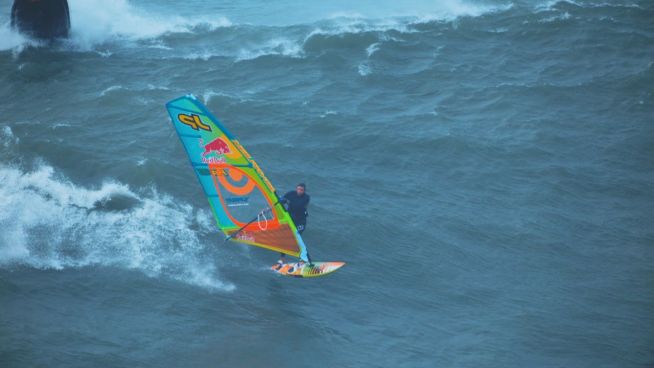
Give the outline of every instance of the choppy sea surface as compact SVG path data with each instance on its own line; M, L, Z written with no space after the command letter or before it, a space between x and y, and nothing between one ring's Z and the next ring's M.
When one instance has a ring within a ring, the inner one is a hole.
M69 0L73 35L67 40L48 45L17 34L9 28L10 0L1 0L0 13L0 367L492 367L652 367L654 361L654 2L643 0L607 1L290 1L131 1ZM187 93L195 93L241 141L280 191L291 190L298 181L306 182L312 200L305 239L315 260L348 262L347 266L329 277L305 280L279 277L268 269L278 255L264 250L224 242L166 112L164 102Z

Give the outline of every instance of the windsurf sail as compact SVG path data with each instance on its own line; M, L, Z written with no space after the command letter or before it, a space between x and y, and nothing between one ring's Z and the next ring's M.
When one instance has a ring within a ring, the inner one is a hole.
M218 226L231 240L283 253L309 261L306 247L289 214L280 202L275 190L256 162L241 145L236 137L229 132L194 95L188 95L168 102L166 106L176 131L187 153L193 168L207 197Z

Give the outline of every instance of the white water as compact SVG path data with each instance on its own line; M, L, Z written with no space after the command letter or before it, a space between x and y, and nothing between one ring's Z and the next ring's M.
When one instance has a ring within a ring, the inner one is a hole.
M131 48L134 42L146 40L154 40L168 33L184 33L200 31L211 31L221 27L231 27L234 23L229 19L240 14L223 15L221 9L212 9L212 3L191 4L178 12L168 15L162 10L146 10L127 0L69 0L71 23L71 38L65 42L65 50L93 51L101 45L118 42ZM479 16L489 12L506 9L510 5L504 6L479 5L467 1L451 0L449 1L431 2L413 1L416 4L400 6L393 2L381 4L375 7L354 4L350 4L351 11L334 12L332 7L338 8L337 4L325 4L322 10L316 11L309 17L300 9L304 6L290 7L285 15L286 25L295 24L307 24L324 21L328 23L318 26L303 39L297 40L276 36L262 43L250 45L245 45L234 54L237 60L248 60L265 55L278 55L301 57L303 53L302 47L307 38L317 34L337 34L393 30L407 32L407 25L413 22L422 22L436 20L451 20L463 16ZM13 49L19 52L26 46L37 46L41 44L11 30L8 19L0 28L0 51ZM199 50L184 57L192 59L207 59L213 56L223 56L225 54L208 50ZM243 15L244 24L257 24L260 14ZM156 44L152 47L168 49L166 45Z
M178 202L153 190L146 195L139 195L123 184L113 181L106 181L96 188L87 188L75 184L60 175L50 166L44 164L34 171L26 172L14 167L0 166L0 226L3 230L0 234L0 268L21 265L45 269L62 269L97 265L120 267L138 270L152 277L166 277L213 290L234 290L234 285L221 281L212 257L207 257L215 248L207 250L198 238L198 234L206 234L212 230L213 226L210 214L205 211L194 211L192 206Z

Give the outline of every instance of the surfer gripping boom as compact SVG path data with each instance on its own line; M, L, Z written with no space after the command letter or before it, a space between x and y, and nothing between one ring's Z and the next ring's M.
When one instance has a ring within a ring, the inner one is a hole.
M306 224L306 219L308 215L307 209L310 201L310 197L306 192L306 185L303 183L299 183L294 191L290 191L285 194L280 201L281 203L285 204L288 211L300 234L305 230Z
M227 241L255 246L281 253L283 261L270 267L278 274L296 277L314 277L326 275L342 267L345 262L312 262L301 234L306 228L307 209L310 199L304 184L297 184L295 191L290 191L279 199L274 188L257 163L234 136L226 128L195 96L187 95L168 102L166 106L174 127L187 154L194 172L208 200L218 227L224 234ZM284 255L300 258L297 262L283 263Z
M306 191L306 185L303 183L299 183L294 191L293 190L288 192L280 199L280 203L284 204L287 210L296 226L298 233L302 234L306 227L306 220L308 216L308 211L307 211L310 200L310 196ZM285 253L280 253L280 259L279 263L284 263L285 259Z

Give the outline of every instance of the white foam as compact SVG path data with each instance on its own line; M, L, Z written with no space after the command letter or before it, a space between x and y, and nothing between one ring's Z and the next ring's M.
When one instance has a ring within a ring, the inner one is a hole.
M148 12L133 6L127 0L114 0L110 1L98 0L69 0L71 23L71 36L72 46L84 49L89 49L98 44L119 39L136 40L155 38L169 32L190 32L196 27L203 25L211 29L230 26L231 22L226 17L195 17L191 19L179 16L161 15Z
M202 95L204 103L207 104L214 97L224 97L233 98L233 96L227 93L221 92L219 91L207 90Z
M551 11L557 10L557 7L562 4L566 4L571 5L578 7L585 8L600 8L604 7L615 8L635 8L640 9L642 8L639 4L635 3L606 3L588 2L582 3L577 1L571 0L548 0L535 6L535 10L538 12Z
M512 8L514 4L510 3L499 5L483 5L459 1L445 1L439 3L439 8L421 15L417 17L416 24L425 23L435 21L450 21L455 20L461 17L476 17L484 15L506 11Z
M52 125L52 129L56 129L64 127L69 127L72 125L69 123L56 123Z
M17 32L10 27L10 22L7 22L0 26L0 51L10 50L14 50L14 53L17 54L21 52L24 48L31 45L34 46L40 45L37 41L29 39L29 38Z
M367 56L370 57L376 52L379 50L380 43L378 42L377 42L368 46L366 49Z
M109 51L96 51L97 54L104 58L110 57L113 53Z
M451 21L463 16L479 16L489 13L505 11L512 7L511 3L503 5L481 5L459 0L451 0L447 1L441 1L429 7L429 11L417 14L414 9L407 13L397 12L378 18L363 15L357 12L343 12L330 14L325 20L317 22L315 27L305 35L301 41L297 41L286 39L273 39L265 47L243 50L237 60L251 59L264 55L275 54L294 57L305 57L304 48L308 41L317 36L344 36L350 34L356 34L372 32L376 32L379 42L372 43L366 50L368 58L378 51L382 43L388 41L402 41L387 33L391 31L402 33L416 33L415 25L437 20L444 21ZM362 64L360 71L365 74L367 65Z
M87 267L96 265L121 267L138 270L152 277L163 276L213 290L233 290L234 286L219 279L213 260L205 255L207 251L199 239L198 234L211 232L210 213L194 210L190 205L181 203L153 190L147 195L139 195L123 184L113 181L107 181L98 188L88 188L76 185L60 175L50 166L43 165L34 171L26 173L14 167L0 166L0 267L10 267L20 265L44 269L57 269ZM119 198L133 204L124 208L108 209L108 203Z
M357 14L341 13L331 16L327 22L320 22L318 26L306 35L303 44L315 36L342 36L348 34L357 34L371 32L377 32L379 41L401 41L396 38L387 34L389 31L393 31L406 34L420 32L415 29L415 25L436 21L452 21L464 16L479 16L489 13L504 11L511 8L512 4L493 6L488 6L459 1L444 1L424 12L419 14L398 12L391 16L380 18L367 18ZM379 49L380 43L376 42L370 45L366 51L369 57Z
M146 46L151 49L168 50L173 50L173 48L165 45L160 42Z
M239 48L235 49L220 48L212 50L204 50L197 52L186 52L180 56L177 52L165 58L175 59L180 58L188 60L201 60L206 61L215 57L221 57L230 58L237 62L252 60L266 56L285 56L293 58L302 58L305 56L302 41L278 37L260 42L254 42L244 45Z
M284 38L274 38L260 45L255 45L248 48L242 48L239 52L236 61L251 60L264 56L275 55L280 55L295 58L300 58L304 56L304 51L302 46L299 42Z
M366 63L368 62L363 62L358 65L358 74L362 76L366 76L371 74L372 72L371 67Z
M218 53L213 53L208 51L204 51L202 52L194 52L184 53L181 57L182 59L191 60L202 60L206 61L213 57L219 56L223 56L222 54ZM172 58L178 58L177 54Z
M577 6L580 4L571 0L567 1L557 0L549 0L542 3L536 4L534 9L538 12L545 11L550 11L555 10L555 7L560 3L566 3L571 4Z
M113 91L124 89L121 85L113 85L101 91L100 96L102 97Z
M6 125L2 127L2 130L0 130L0 137L3 144L3 145L7 146L18 141L18 139L14 134L10 126Z
M113 85L106 88L100 92L99 97L103 97L115 91L125 90L132 91L137 91L141 92L144 91L156 91L158 90L162 91L166 91L170 89L165 86L156 86L152 84L148 84L145 86L136 86L129 88L125 87L121 85ZM142 97L140 95L137 99Z
M436 20L447 21L466 16L479 16L489 13L508 9L513 5L509 2L497 5L483 4L479 2L466 0L440 0L438 1L421 1L415 2L409 6L403 6L399 3L388 3L380 2L376 7L368 7L355 10L332 13L326 18L341 22L343 26L348 24L352 26L361 25L369 30L385 30L392 29L403 31L407 20L420 21L431 21ZM358 4L351 4L356 8Z
M463 16L478 16L490 12L506 9L511 5L495 6L481 5L466 1L456 0L447 0L434 3L424 3L420 9L395 7L385 10L383 6L366 15L356 11L347 11L319 16L314 29L298 39L276 36L255 44L247 44L239 49L227 51L223 48L196 51L180 55L176 53L168 55L172 48L157 38L169 33L205 32L232 25L228 18L218 15L196 15L192 17L184 17L178 14L165 14L143 8L125 0L69 0L71 20L71 37L63 43L66 50L93 51L104 57L111 56L113 51L109 51L103 46L116 42L128 47L144 47L162 50L169 57L197 60L207 60L216 56L231 57L238 61L250 60L269 55L278 55L296 58L305 57L304 46L307 40L316 35L343 35L352 33L396 31L402 33L416 32L413 25L434 20L451 20ZM7 22L0 30L0 50L15 49L18 53L26 46L40 44L11 30ZM380 41L384 41L384 35L380 35Z
M548 23L566 20L570 19L571 17L570 13L566 12L564 12L561 14L555 15L548 17L542 19L537 22L541 23Z
M167 91L171 89L165 86L156 86L152 84L148 84L147 86L147 90L156 90Z
M413 33L414 31L407 26L411 23L397 18L377 19L349 18L332 19L329 23L322 24L313 30L305 37L305 41L317 35L338 36L349 34L356 34L368 32L386 32L392 30L404 33Z

